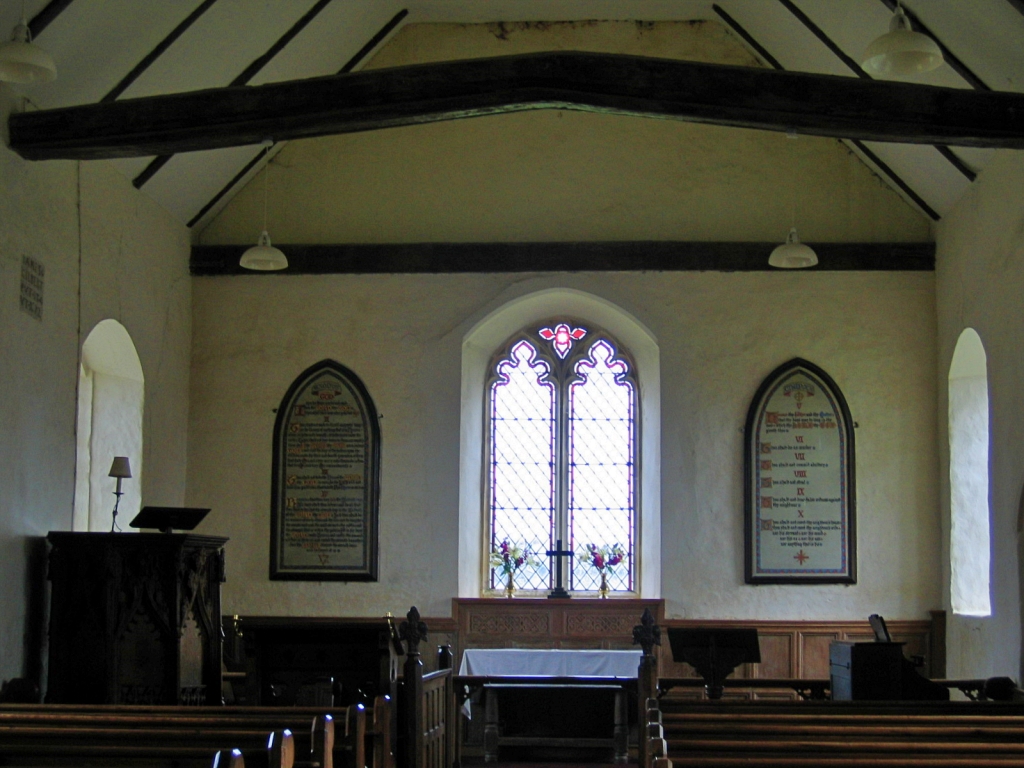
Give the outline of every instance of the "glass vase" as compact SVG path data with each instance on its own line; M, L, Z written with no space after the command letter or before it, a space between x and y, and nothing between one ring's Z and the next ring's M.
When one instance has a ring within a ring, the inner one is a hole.
M515 590L514 579L514 572L511 571L507 573L507 579L505 589L505 598L512 598L514 594Z
M610 591L607 582L606 573L603 571L601 571L601 579L600 586L598 592L600 599L607 599Z

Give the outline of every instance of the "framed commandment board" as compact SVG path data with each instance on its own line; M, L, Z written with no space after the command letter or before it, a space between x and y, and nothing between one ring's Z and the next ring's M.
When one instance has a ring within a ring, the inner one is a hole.
M747 415L745 439L745 578L749 584L815 584L830 583L851 584L856 582L855 469L853 424L845 399L834 381L820 368L798 357L778 367L764 380L754 396Z
M370 395L356 374L336 361L324 360L308 368L292 383L279 406L274 429L271 525L271 580L333 580L376 581L378 577L378 518L381 433L377 412Z

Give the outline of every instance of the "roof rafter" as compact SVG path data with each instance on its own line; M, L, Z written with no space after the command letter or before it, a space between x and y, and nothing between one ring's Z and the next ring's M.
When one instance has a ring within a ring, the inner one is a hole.
M847 54L816 24L790 0L779 0L785 8L813 34L857 76L862 79L873 79L854 59ZM977 174L970 168L946 145L940 144L934 147L939 153L970 181L974 181Z
M228 87L244 86L254 77L306 27L333 0L317 0L313 7L304 14L266 51L249 64L243 71L230 82ZM173 153L167 153L154 158L133 180L133 184L136 188L140 188L171 160Z
M989 148L1024 148L1024 93L987 92L631 56L577 52L558 52L425 64L257 86L217 89L10 115L10 147L27 159L93 159L175 153L258 143L268 137L277 141L547 108L652 117L861 140L924 144L940 143Z
M859 140L846 140L860 151L881 173L887 177L909 197L923 211L934 221L941 220L939 214L908 184L887 164ZM754 49L758 56L771 66L777 70L784 70L783 66L754 37L723 9L714 3L712 8L726 24Z

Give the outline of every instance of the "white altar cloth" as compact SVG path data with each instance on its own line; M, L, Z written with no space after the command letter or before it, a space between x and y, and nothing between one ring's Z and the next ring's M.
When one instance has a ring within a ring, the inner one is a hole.
M518 649L465 649L458 675L482 676L586 677L636 678L642 655L642 650Z

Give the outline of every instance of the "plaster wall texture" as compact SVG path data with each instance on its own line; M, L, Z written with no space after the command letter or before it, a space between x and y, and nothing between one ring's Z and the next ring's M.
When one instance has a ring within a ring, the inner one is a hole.
M145 198L106 163L25 162L3 146L0 154L0 362L0 544L0 680L25 674L39 679L45 656L45 550L39 544L49 530L71 530L75 484L77 387L81 345L93 325L108 316L120 320L132 335L146 375L147 479L141 492L146 503L182 503L184 495L190 323L187 231L158 206ZM44 309L41 323L19 310L21 259L25 254L45 265ZM6 125L13 92L0 88L0 124Z
M133 477L122 481L122 496L119 503L117 525L120 530L131 532L128 524L142 504L142 486L146 473L141 457L144 449L142 428L144 397L144 382L121 377L99 374L94 378L93 395L93 421L97 428L91 430L90 438L89 499L86 531L107 532L112 531L115 481L108 475L114 456L128 456Z
M1020 673L1020 506L1024 469L1019 458L1024 454L1024 404L1020 397L1020 382L1024 380L1024 359L1019 352L1024 341L1024 319L1020 311L1020 297L1024 291L1024 210L1019 192L1024 186L1024 152L1003 151L996 154L953 211L937 226L936 302L938 314L938 353L940 474L943 530L944 604L949 611L949 587L948 376L954 349L963 329L970 326L979 334L987 357L989 401L989 497L991 520L991 581L992 615L986 618L949 616L947 639L947 674L952 677L980 677Z
M951 607L955 613L977 616L988 616L991 610L989 577L991 548L989 524L990 513L988 501L989 417L987 379L983 377L951 378L948 391L949 405L950 496L951 514L950 531Z
M671 121L558 110L543 110L290 142L271 160L268 228L275 243L659 240L783 241L794 218L804 241L931 241L930 225L837 140L808 137L790 140L784 134ZM413 24L402 29L366 66L379 68L441 60L527 53L544 50L586 50L757 66L756 60L720 25L713 22L675 23L587 22L583 23L490 25ZM263 178L255 177L198 236L206 244L256 242L263 218Z
M463 338L493 308L533 291L559 287L584 291L623 308L653 333L661 350L661 591L671 617L856 620L876 611L893 618L924 618L941 600L935 411L934 279L930 273L585 273L540 275L247 276L195 279L188 502L216 510L201 526L202 533L228 536L228 580L223 591L225 612L306 615L374 615L415 603L425 615L447 615L458 588L461 359ZM824 367L844 392L856 422L860 580L853 586L746 586L743 582L742 428L750 399L764 377L779 364L797 355ZM273 413L295 376L325 356L340 361L362 378L382 415L381 575L378 583L270 582L268 577Z

